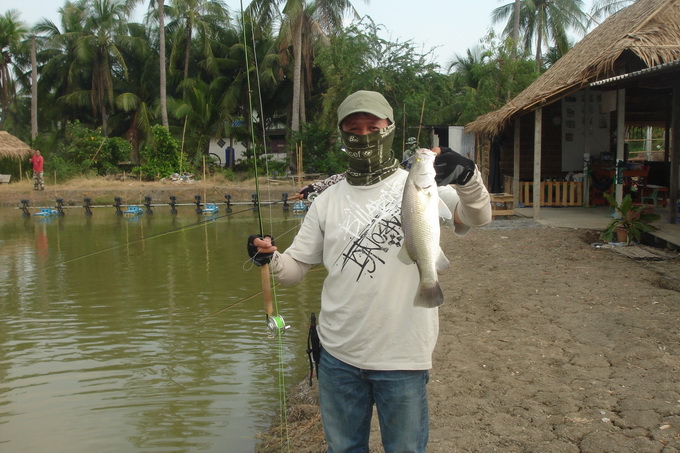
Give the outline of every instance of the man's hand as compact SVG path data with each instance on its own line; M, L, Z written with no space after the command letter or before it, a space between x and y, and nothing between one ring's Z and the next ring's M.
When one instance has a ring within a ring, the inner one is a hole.
M248 237L247 246L247 250L250 258L257 266L261 266L270 262L272 255L277 249L273 238L269 235L262 236L260 235L252 235Z
M436 173L435 179L438 186L442 186L450 184L464 185L473 177L475 170L475 165L473 161L453 151L448 152L443 152L436 157L434 162L434 166Z

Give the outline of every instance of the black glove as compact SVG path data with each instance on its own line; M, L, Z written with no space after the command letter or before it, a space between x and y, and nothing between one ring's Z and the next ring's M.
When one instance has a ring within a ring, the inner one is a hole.
M307 199L309 194L315 191L312 185L310 184L301 189L298 193L300 193L303 197L303 199Z
M258 247L253 244L253 240L256 238L264 239L265 238L271 238L271 245L275 245L273 237L269 235L262 236L260 235L251 235L248 239L247 244L247 248L248 254L250 258L257 266L261 266L269 263L273 254L274 253L266 253L258 252Z
M475 165L473 161L446 147L441 147L441 153L435 158L434 165L436 173L435 180L438 186L444 186L450 184L464 185L471 179L475 171Z

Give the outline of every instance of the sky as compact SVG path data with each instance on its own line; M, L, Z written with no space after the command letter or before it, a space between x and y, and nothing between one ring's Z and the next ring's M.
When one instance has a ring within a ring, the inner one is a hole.
M465 56L466 50L477 45L491 27L491 11L497 7L510 2L512 0L476 0L472 1L460 0L454 1L448 0L372 0L368 3L362 0L351 0L360 16L368 15L378 24L385 26L381 37L394 41L412 41L416 49L424 53L434 48L434 61L444 68L456 55ZM20 11L20 19L31 26L45 17L58 23L58 8L64 4L58 0L0 0L0 15L11 9ZM141 21L149 1L140 2L135 20ZM236 0L225 0L231 10L240 11L240 2ZM498 24L495 31L500 31L502 27ZM249 0L244 0L244 6L248 5Z

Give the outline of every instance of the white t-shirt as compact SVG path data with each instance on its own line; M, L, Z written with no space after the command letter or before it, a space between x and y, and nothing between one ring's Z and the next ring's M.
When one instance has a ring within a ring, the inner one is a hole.
M368 186L354 186L342 181L328 188L316 198L292 244L284 253L299 261L310 264L323 263L329 274L323 283L318 328L321 343L326 351L336 358L361 369L380 370L422 370L431 368L431 357L438 335L438 308L415 307L413 303L419 283L419 274L415 264L404 264L397 256L404 242L400 219L400 208L404 184L408 173L400 168L391 176L376 184ZM455 190L447 186L442 190L454 193L446 200L452 212L458 200Z

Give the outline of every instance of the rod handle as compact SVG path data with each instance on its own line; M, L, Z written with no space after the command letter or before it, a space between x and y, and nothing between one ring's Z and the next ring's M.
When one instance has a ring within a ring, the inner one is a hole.
M273 314L273 302L271 285L271 281L269 269L269 264L265 264L261 266L261 280L263 296L264 304L264 310L267 315L270 316Z

